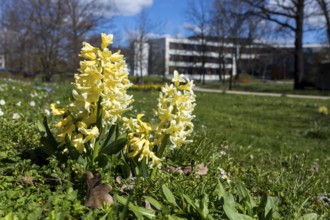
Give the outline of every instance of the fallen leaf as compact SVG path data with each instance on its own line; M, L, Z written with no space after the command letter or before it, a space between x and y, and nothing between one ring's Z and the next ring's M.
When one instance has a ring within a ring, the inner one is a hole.
M102 205L106 204L110 205L113 203L113 199L111 195L109 193L112 189L112 187L108 184L101 183L101 175L98 173L95 174L95 176L90 172L86 172L85 174L85 178L87 183L88 189L87 198L85 201L85 206L86 206L93 209L97 209L102 207Z
M207 175L208 171L208 169L207 165L204 165L203 163L201 164L196 165L196 174L201 176L206 175Z

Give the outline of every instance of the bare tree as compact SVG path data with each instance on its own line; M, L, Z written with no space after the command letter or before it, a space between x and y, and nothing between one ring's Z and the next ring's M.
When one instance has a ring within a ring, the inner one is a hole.
M186 28L195 35L200 42L199 56L200 58L201 67L202 83L205 84L205 78L206 70L205 66L207 58L206 59L207 45L207 38L210 28L209 24L210 20L209 15L210 10L209 9L208 1L200 0L190 0L188 4L188 8L186 10L186 17L187 21L189 24Z
M86 34L87 34L98 28L109 29L112 24L112 19L108 18L114 13L116 9L111 7L111 5L106 5L102 4L97 0L83 0L85 1L77 0L64 0L63 3L64 5L65 3L66 13L65 17L67 30L66 31L67 36L68 44L66 48L68 53L68 58L71 59L74 65L74 69L78 64L79 58L78 56L83 38L86 38ZM106 17L102 12L101 8L106 9L108 16ZM100 13L95 13L97 11Z
M149 46L148 42L151 33L158 33L160 28L163 22L162 21L154 22L149 16L148 9L144 8L140 13L136 21L135 28L132 30L128 30L127 33L129 35L130 45L131 49L133 52L132 56L134 64L132 66L134 75L138 76L139 80L142 80L144 72L148 71L148 67L149 57L148 55L149 51Z
M220 70L219 73L219 79L224 78L220 73L226 73L227 58L232 57L232 68L236 70L236 76L238 79L241 69L241 55L244 51L245 54L251 53L250 44L251 46L255 38L259 37L260 28L259 27L259 23L256 18L251 16L246 12L251 10L249 6L240 0L214 0L211 12L211 30L210 34L218 37L220 45L218 49L219 65ZM233 70L229 72L229 89L232 89Z
M325 22L325 26L327 38L328 43L330 44L330 1L328 0L317 0L317 2L319 6L321 14L324 16Z
M37 72L43 73L45 80L49 81L53 73L58 71L71 70L78 65L76 59L82 38L93 29L100 26L102 15L94 13L100 6L96 0L88 0L84 1L72 0L3 0L2 14L3 18L1 21L4 31L5 39L4 45L9 67L18 71Z
M280 0L275 0L271 1L265 0L243 0L255 9L252 14L266 20L274 23L278 25L282 28L288 30L294 34L294 44L295 48L294 53L294 89L303 89L304 87L303 83L304 77L304 63L303 44L304 22L305 17L309 15L305 14L306 5L311 3L309 0L290 0L286 1Z

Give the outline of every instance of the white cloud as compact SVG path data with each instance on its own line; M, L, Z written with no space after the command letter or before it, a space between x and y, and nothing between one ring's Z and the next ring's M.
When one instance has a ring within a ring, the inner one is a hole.
M137 14L143 10L143 9L152 5L153 1L154 0L113 0L113 4L115 5L116 9L116 14L119 15L128 16L132 16Z

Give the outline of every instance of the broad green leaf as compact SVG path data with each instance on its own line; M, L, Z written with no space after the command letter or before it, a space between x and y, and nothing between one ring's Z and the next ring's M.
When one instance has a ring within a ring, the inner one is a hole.
M117 200L120 204L125 205L127 204L128 200L128 199L119 195L115 195L116 202Z
M116 127L117 127L115 123L113 126L112 124L109 130L106 138L101 147L101 149L108 145L115 139L115 135Z
M129 200L124 197L117 195L115 195L115 197L116 201L123 205L128 205L129 210L130 210L135 214L138 219L143 219L143 217L147 217L147 218L151 219L156 217L155 212L154 210L150 210L145 208L134 205L131 203L129 203Z
M299 220L317 220L318 215L315 213L309 213L307 214L306 214L298 219Z
M261 200L260 205L258 207L258 214L260 218L265 219L271 219L272 217L273 210L276 206L273 198L269 196L264 196Z
M95 160L98 164L98 167L102 168L106 167L106 164L107 166L109 160L108 156L105 155L105 154L101 154L97 156Z
M195 209L197 209L198 208L194 202L189 198L191 197L186 196L188 195L182 194L183 197L188 203L190 205Z
M100 134L102 131L101 132L102 127L102 112L103 114L102 108L102 104L101 104L103 99L102 96L99 96L98 102L97 104L97 108L96 123L97 128L100 130Z
M173 194L170 190L166 185L162 185L162 190L164 194L165 198L166 196L167 201L176 206L178 206L176 202L175 198Z
M68 136L68 133L65 137L65 140L66 146L69 152L71 158L76 160L77 159L79 158L80 154L79 152L72 143Z
M130 210L133 211L134 214L140 219L145 219L142 217L147 217L148 219L152 219L156 217L155 212L154 210L147 209L143 207L137 206L130 203L129 206L128 204Z
M167 215L167 219L170 220L184 220L187 218L182 218L172 215Z
M218 197L220 200L220 198L224 198L226 195L226 193L220 181L218 179L218 183L214 192L214 195Z
M109 155L116 154L122 150L125 146L127 142L127 138L125 137L118 139L112 142L106 146L101 149L100 152L101 153Z
M237 212L235 209L230 206L226 204L224 204L223 207L225 213L227 217L231 220L236 220L238 219Z
M207 194L205 192L204 194L201 202L201 207L202 215L205 219L209 214L209 211L208 207L209 203L209 198Z
M163 206L162 204L155 199L149 196L144 196L145 199L149 202L150 202L151 205L154 206L157 210L161 210Z
M246 204L248 211L248 212L251 216L253 212L253 208L256 207L256 204L250 194L248 190L243 184L244 183L238 183L236 188L238 196L239 196L239 202L244 201L244 204Z
M275 206L275 204L273 198L269 196L267 196L267 202L265 208L265 215L269 215L268 214Z
M44 117L43 122L43 129L41 124L41 123L38 125L42 127L39 130L41 129L41 131L43 130L46 132L46 136L42 137L41 140L41 141L43 145L42 150L46 152L49 155L53 155L54 153L57 149L58 144L49 128L48 124L47 119L48 118Z
M226 215L230 220L253 220L253 218L249 216L242 214L238 213L235 209L225 204L224 204L223 208Z

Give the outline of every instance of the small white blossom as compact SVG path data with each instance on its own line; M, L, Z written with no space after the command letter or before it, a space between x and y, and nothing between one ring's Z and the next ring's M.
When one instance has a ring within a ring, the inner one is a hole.
M21 101L20 101L16 103L17 106L21 106Z
M59 105L60 103L60 101L55 101L57 102L55 103Z
M29 105L32 107L33 107L37 104L33 101L32 101L28 103L30 104Z
M47 116L50 116L50 111L47 109L45 109L44 112Z
M4 114L5 113L1 110L3 109L0 109L0 116L3 116Z
M14 113L12 117L14 120L20 119L21 117L18 113Z
M5 105L6 101L5 103L5 100L1 99L0 101L0 105Z

